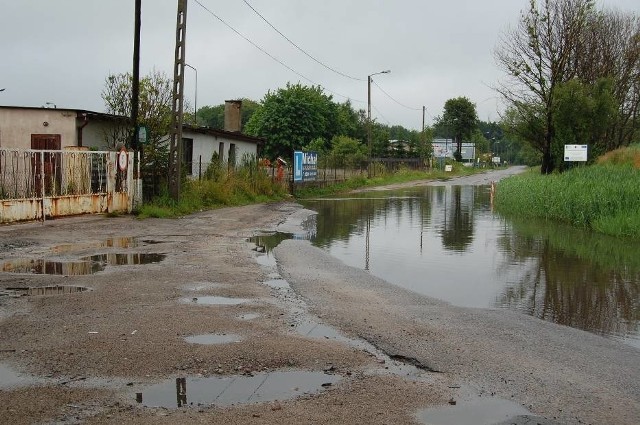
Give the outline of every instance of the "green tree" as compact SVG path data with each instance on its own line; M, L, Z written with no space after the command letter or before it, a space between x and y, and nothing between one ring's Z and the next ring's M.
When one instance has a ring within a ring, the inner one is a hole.
M439 125L448 129L456 144L456 151L454 155L457 161L462 161L462 143L464 139L470 139L473 133L477 128L478 119L475 105L467 97L458 97L446 101L444 107L444 112Z
M340 167L347 167L354 168L360 166L367 158L367 148L356 140L346 136L335 136L332 141L332 146L331 155L334 165Z
M601 140L598 145L611 149L631 143L640 126L640 72L640 17L596 9L594 0L530 0L529 8L522 15L517 28L504 34L495 52L496 60L508 76L508 80L497 88L513 111L509 120L522 138L542 153L541 173L548 174L563 163L559 161L558 152L561 148L561 142L555 139L575 140L577 135L569 135L570 131L582 132L578 126L569 124L569 116L584 124L588 117L577 117L578 114L592 114L584 105L576 105L578 110L572 113L558 102L575 95L584 100L589 98L607 109L607 91L613 95L617 112L613 120L601 120L602 114L596 121L600 124L607 122L607 131L599 132ZM564 87L576 78L591 88L577 92L577 86ZM612 86L608 88L600 82L602 78L610 79Z
M288 158L292 156L294 150L299 149L307 145L314 139L320 137L331 140L337 128L338 116L336 104L332 102L332 97L324 94L322 88L318 86L304 86L300 84L287 84L286 88L281 88L274 92L269 91L265 96L260 107L253 115L245 127L246 133L267 139L264 152L266 156L274 158L280 156Z
M596 157L605 153L607 149L607 134L617 115L617 104L613 94L613 83L611 79L601 79L592 85L587 85L577 79L573 79L558 86L555 95L555 107L553 117L553 121L556 132L556 141L553 149L554 157L561 170L564 165L563 156L565 144L588 144L591 150L590 155L592 160Z
M206 106L199 108L197 114L198 124L218 129L224 129L225 104L222 104L214 106ZM251 117L260 106L260 104L248 98L242 98L241 119L241 128L244 128Z
M171 126L172 100L172 82L164 73L155 70L140 80L139 114L138 123L147 127L147 142L143 147L143 159L141 165L146 197L157 195L168 171L168 145L167 141ZM128 73L110 74L105 81L105 86L101 94L108 113L126 116L131 116L132 75ZM109 147L116 148L118 143L129 147L130 135L129 129L119 130L120 134L107 135Z

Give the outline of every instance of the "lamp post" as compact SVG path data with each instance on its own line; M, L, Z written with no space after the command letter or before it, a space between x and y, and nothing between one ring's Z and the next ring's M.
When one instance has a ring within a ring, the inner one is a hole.
M185 63L185 66L190 68L194 70L195 72L195 87L194 106L194 124L197 125L197 94L198 76L197 69L189 64Z
M387 74L391 72L391 70L386 70L368 75L367 82L368 80L368 112L367 116L368 120L368 126L367 130L368 134L369 162L369 167L371 162L372 156L372 138L371 115L371 88L372 76L380 74Z

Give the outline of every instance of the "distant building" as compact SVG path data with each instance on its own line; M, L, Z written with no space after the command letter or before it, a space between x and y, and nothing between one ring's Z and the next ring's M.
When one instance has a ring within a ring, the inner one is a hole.
M454 155L457 148L455 141L451 139L435 139L432 141L433 155L436 158L454 158ZM475 143L471 142L463 142L461 154L464 161L473 161L475 158Z

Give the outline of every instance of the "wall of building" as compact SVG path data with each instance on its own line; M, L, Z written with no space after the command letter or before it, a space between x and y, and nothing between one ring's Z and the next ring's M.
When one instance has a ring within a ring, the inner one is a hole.
M119 139L123 141L128 137L126 129L116 123L109 121L99 120L95 119L89 119L88 123L82 130L82 145L86 147L95 148L99 150L115 150L115 139ZM81 121L79 125L83 125Z
M244 155L257 155L257 144L225 137L186 131L183 134L183 138L193 140L193 160L191 174L197 177L200 166L200 161L202 161L202 172L204 173L210 162L214 153L219 153L220 143L223 143L223 154L221 160L224 164L229 161L229 154L232 144L235 144L236 156L236 165L240 165Z
M0 108L0 148L8 148L31 149L31 134L61 134L61 146L73 146L77 145L76 138L76 115L75 111L55 109Z

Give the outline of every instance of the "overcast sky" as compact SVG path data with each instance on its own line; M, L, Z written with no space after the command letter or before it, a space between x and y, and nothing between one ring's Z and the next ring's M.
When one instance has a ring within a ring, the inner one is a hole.
M380 122L420 130L422 123L422 105L427 107L426 124L431 125L434 116L440 115L447 99L465 95L476 104L480 120L498 120L502 106L493 88L503 76L494 61L493 51L501 33L517 24L520 12L529 0L325 0L319 1L289 0L246 0L276 28L308 53L331 68L362 81L342 76L318 64L287 42L241 0L188 0L186 61L198 70L197 106L221 104L227 99L246 98L261 100L267 91L284 87L287 82L320 85L339 102L350 99L356 109L366 109L368 75L390 68L391 73L372 77L379 87L372 85L372 115ZM105 78L110 73L132 72L134 0L0 0L0 90L0 105L41 107L49 101L61 108L105 111L101 95ZM177 0L142 0L141 76L156 68L172 78L173 70ZM599 6L640 14L640 0L599 0ZM185 74L185 98L193 106L195 94L195 72L187 68ZM212 12L271 55L306 78L301 77L266 55L215 18Z

